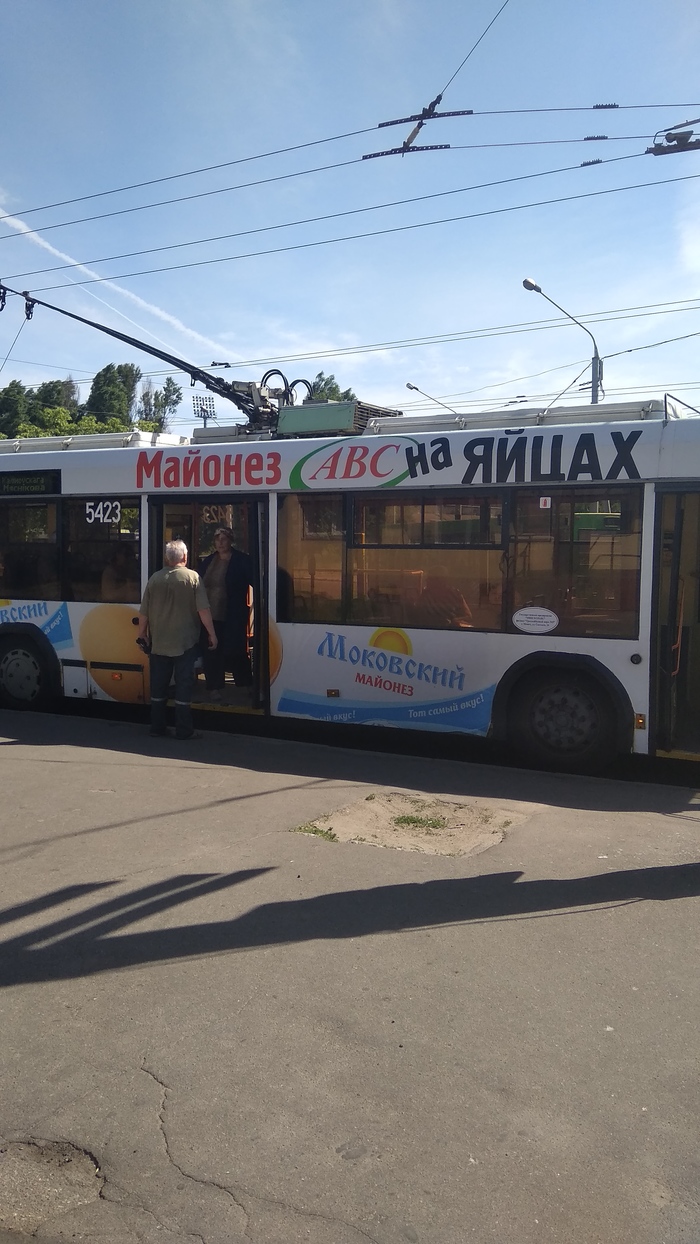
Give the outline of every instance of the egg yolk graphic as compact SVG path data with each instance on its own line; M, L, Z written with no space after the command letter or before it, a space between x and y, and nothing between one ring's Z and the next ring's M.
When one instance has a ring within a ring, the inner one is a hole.
M279 672L282 663L283 651L282 637L274 621L269 620L269 675L270 683L273 683Z
M412 654L412 643L406 632L399 628L385 628L378 628L369 639L369 646L386 650L408 656Z
M95 607L86 614L80 626L79 639L81 653L88 666L88 673L96 685L114 700L126 703L144 702L149 697L149 660L136 645L138 630L133 622L138 610L133 606L108 604ZM140 666L143 670L114 669L121 665ZM95 669L95 664L106 667Z

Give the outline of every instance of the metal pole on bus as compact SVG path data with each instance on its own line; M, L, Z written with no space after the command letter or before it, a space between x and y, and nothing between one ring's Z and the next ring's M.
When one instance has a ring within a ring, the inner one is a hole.
M594 350L591 367L591 398L592 404L597 404L599 391L602 387L602 379L603 371L602 360L599 354L597 344L593 335L588 328L548 296L535 281L530 278L523 279L523 285L526 290L538 293L563 314L587 333L593 342Z

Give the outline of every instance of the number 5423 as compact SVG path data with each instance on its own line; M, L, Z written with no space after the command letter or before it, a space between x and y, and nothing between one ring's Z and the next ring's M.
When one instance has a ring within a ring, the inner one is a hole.
M85 503L85 518L87 523L91 524L95 523L106 524L118 523L121 519L121 503L118 501L112 501L106 500L98 502L90 501Z

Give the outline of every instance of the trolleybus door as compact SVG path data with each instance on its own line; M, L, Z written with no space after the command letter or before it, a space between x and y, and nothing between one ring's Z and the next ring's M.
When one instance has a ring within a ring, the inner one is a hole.
M657 745L660 750L700 754L700 493L700 492L667 493L659 497L660 515L660 543L657 577L657 612L658 622Z
M254 561L253 605L252 616L253 637L252 654L253 686L253 708L262 710L268 715L270 704L269 654L269 501L265 496L249 503L250 509L251 555Z
M677 724L678 700L678 677L682 647L682 612L683 598L680 572L683 525L683 497L679 494L661 496L661 541L659 581L659 636L658 659L659 680L658 699L658 746L667 752L674 746Z
M248 640L253 676L252 687L237 690L228 678L220 707L238 711L266 711L269 703L269 687L267 647L268 633L268 576L267 571L268 549L268 497L248 499L228 495L206 500L165 500L160 497L149 498L149 574L163 566L164 544L173 539L183 539L189 550L188 564L193 570L213 549L213 537L217 527L227 527L233 531L235 548L249 555L253 565L250 599L251 604ZM194 703L207 703L203 679L198 678Z

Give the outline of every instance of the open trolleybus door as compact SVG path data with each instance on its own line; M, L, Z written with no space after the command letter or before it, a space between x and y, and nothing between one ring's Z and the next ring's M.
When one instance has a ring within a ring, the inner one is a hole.
M252 626L253 708L268 715L270 710L269 643L269 500L265 497L248 502L249 510L250 551L254 563Z
M659 750L687 758L700 759L700 488L687 488L682 492L669 491L659 495L659 537L657 563L658 673L657 692L658 696L657 731Z
M678 721L678 681L683 645L683 624L684 590L681 573L684 518L683 494L668 494L658 498L661 508L661 540L659 576L659 642L658 659L659 681L658 704L658 748L669 752L675 746Z
M183 539L189 550L188 566L197 570L200 559L212 551L214 530L220 526L232 528L234 533L234 545L249 555L253 562L252 604L248 634L253 680L252 687L237 691L228 687L221 703L216 704L217 711L261 714L269 711L268 607L268 497L251 499L228 495L195 500L179 497L164 499L160 496L149 498L149 575L163 566L163 552L165 543L173 539ZM193 705L197 709L210 707L201 677L197 683Z

